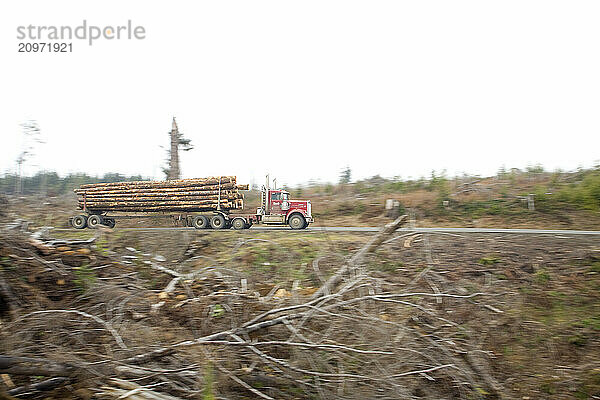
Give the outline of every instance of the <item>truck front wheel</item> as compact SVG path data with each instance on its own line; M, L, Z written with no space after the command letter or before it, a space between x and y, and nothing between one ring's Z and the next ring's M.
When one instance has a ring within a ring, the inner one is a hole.
M213 229L224 229L226 225L225 220L225 219L222 215L218 214L219 215L214 215L210 220L210 224Z
M245 229L247 225L243 218L236 218L232 221L232 225L235 230L241 230Z
M289 218L288 223L291 228L297 230L305 228L306 222L303 216L298 214L295 214Z

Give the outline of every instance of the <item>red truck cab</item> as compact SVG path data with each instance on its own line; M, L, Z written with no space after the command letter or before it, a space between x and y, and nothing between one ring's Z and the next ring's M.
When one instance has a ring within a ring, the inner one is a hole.
M295 200L291 199L290 193L284 190L276 189L263 188L261 201L261 207L257 209L257 219L264 224L280 225L287 224L293 229L305 229L310 223L314 222L312 215L312 209L310 200Z

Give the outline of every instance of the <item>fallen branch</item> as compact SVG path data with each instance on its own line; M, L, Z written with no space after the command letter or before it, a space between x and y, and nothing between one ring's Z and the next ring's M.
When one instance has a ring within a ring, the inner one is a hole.
M239 378L223 367L217 364L216 365L217 369L218 369L230 378L243 387L260 397L269 400L273 400L275 399L265 394L254 388Z
M400 227L407 217L407 215L402 215L390 224L385 225L383 229L370 241L352 256L353 257L322 285L320 289L312 295L311 299L315 299L331 293L334 286L338 284L346 274L360 265L361 265L367 255L373 252Z
M13 325L31 316L52 313L67 313L80 315L80 316L91 319L103 326L115 339L117 343L122 349L126 350L128 349L120 336L114 328L110 324L98 317L81 311L75 310L45 310L41 311L36 311L22 316L15 320L11 325Z
M160 383L151 385L143 386L136 384L136 383L116 378L112 378L111 383L119 387L118 388L106 386L102 388L104 390L103 394L110 394L120 399L141 400L141 399L154 400L180 400L180 398L151 390L150 388L164 385L166 383Z
M0 373L3 373L15 375L41 376L60 377L69 377L75 375L78 369L77 367L71 364L61 363L44 358L13 357L0 355Z
M12 395L20 395L25 393L43 391L51 390L64 383L68 381L68 378L62 377L55 377L36 383L15 388L8 391L7 394Z

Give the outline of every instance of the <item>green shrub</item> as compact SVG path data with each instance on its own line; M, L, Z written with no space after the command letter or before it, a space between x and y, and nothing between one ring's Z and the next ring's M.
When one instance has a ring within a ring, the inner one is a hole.
M541 269L537 271L535 275L535 279L537 283L545 285L549 282L551 278L549 273L543 269Z
M208 363L205 370L204 379L204 387L202 391L202 400L215 400L214 389L213 391L214 382L214 378L213 374L212 365Z
M485 265L493 265L497 263L501 262L501 258L493 255L492 256L484 257L478 260L478 264Z
M548 188L540 187L536 188L535 195L535 201L536 209L540 211L550 211L565 207L566 205L570 205L576 208L594 211L600 211L600 171L596 170L582 172L582 179L578 182L573 183L566 185L561 188L554 194L548 194Z
M83 292L89 288L93 285L97 278L96 273L85 264L81 266L74 268L74 272L77 278L73 281L78 288Z

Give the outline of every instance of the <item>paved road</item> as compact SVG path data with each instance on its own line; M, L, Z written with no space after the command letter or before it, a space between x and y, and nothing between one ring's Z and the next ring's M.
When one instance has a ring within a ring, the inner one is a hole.
M600 235L600 231L570 230L521 229L483 228L449 228L441 227L439 228L431 227L425 228L404 228L398 229L398 232L433 232L456 233L494 233L517 234L551 234L574 235ZM331 232L375 232L379 231L380 227L310 227L305 230L295 231L287 227L270 227L254 226L249 231L279 231L304 232L320 232L324 231ZM153 228L121 228L121 230L148 231L174 231L195 230L194 228L188 227L157 227ZM204 232L219 232L221 231L208 230Z

